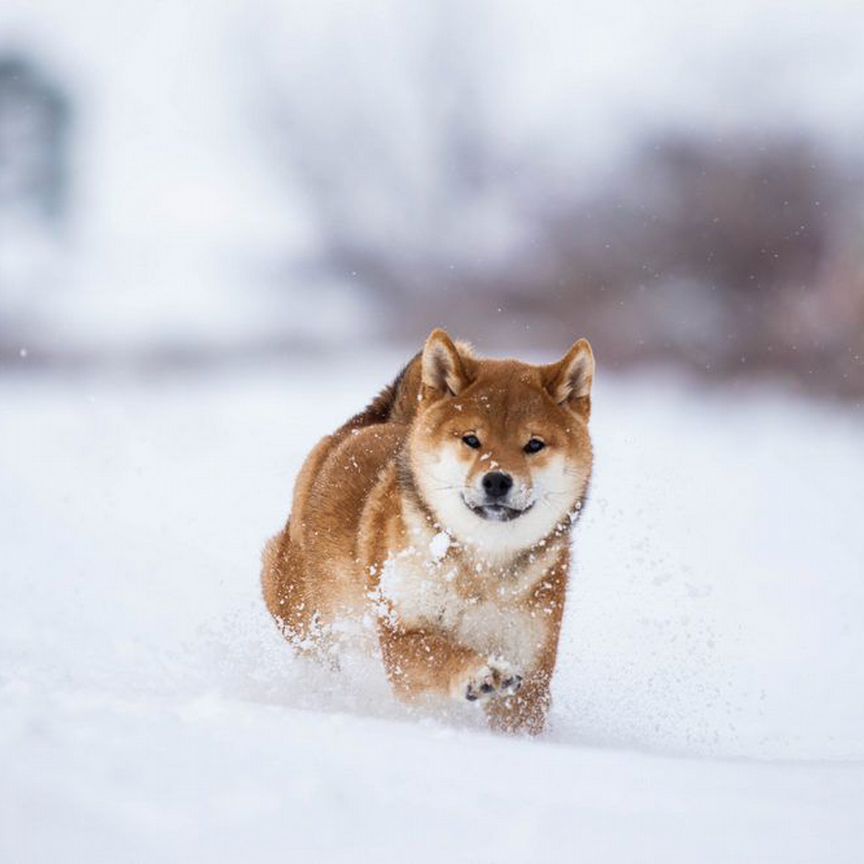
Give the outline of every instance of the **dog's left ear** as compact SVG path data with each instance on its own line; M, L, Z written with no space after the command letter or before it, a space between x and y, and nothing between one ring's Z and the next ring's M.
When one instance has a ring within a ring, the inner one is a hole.
M589 342L585 339L580 339L571 348L562 360L557 363L544 367L544 377L546 389L556 403L569 407L584 417L587 422L590 415L591 399L591 391L594 377L595 365L593 353Z

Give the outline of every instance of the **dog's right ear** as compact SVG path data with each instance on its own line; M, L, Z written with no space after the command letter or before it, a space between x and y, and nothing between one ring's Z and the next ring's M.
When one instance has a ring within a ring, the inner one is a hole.
M435 329L427 339L422 354L422 384L441 395L458 395L470 382L463 358L446 332L441 329Z

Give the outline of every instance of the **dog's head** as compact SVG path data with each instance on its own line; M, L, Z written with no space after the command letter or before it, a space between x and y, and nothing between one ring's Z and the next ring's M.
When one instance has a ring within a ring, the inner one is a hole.
M589 342L579 339L560 362L542 367L511 360L478 359L464 346L456 346L442 329L432 332L422 352L419 404L408 441L407 456L418 494L442 527L459 540L492 557L504 557L535 545L578 509L587 490L592 464L592 449L588 428L594 361Z

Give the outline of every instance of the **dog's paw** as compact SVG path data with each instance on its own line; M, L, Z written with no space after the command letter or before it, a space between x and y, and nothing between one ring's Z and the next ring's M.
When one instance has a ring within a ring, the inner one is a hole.
M487 662L472 672L458 685L456 695L472 702L486 699L496 696L509 696L518 692L522 685L523 678L510 663L499 658L490 658Z

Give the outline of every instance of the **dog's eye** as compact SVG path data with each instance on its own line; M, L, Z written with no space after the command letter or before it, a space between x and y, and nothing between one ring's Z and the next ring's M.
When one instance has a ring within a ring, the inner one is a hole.
M478 449L481 447L481 443L477 436L472 434L467 435L463 436L462 440L465 444L473 449Z
M536 438L531 438L524 447L524 452L531 454L536 453L545 448L546 444L541 440Z

